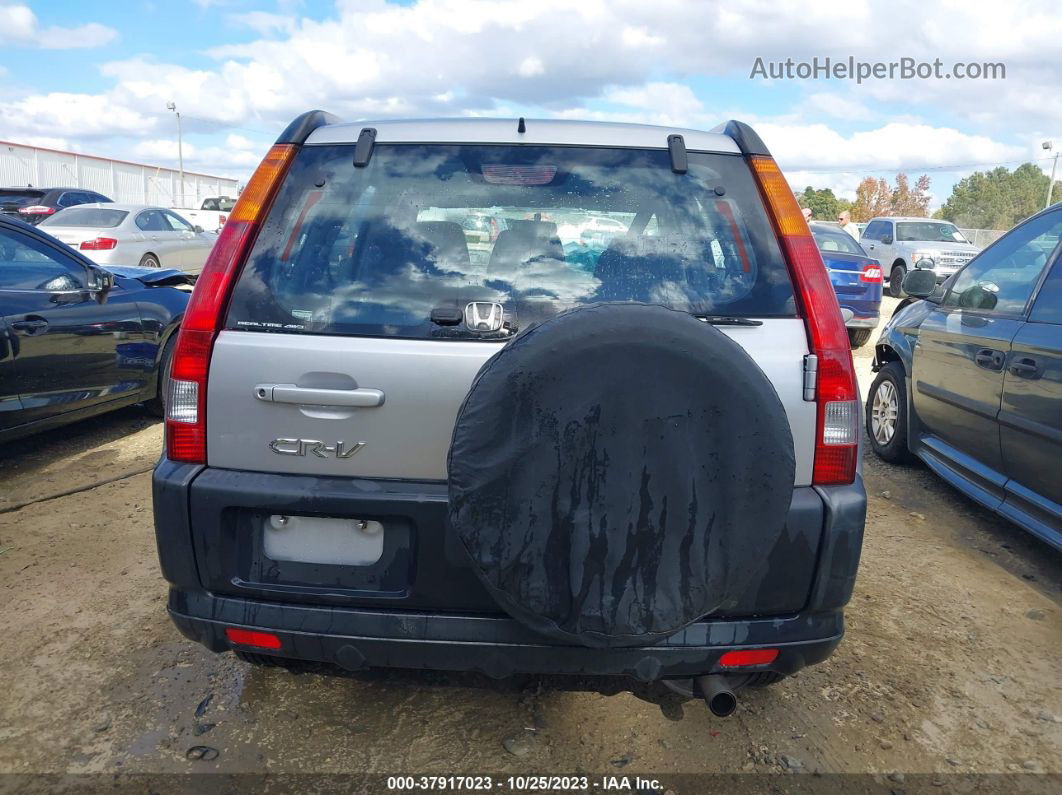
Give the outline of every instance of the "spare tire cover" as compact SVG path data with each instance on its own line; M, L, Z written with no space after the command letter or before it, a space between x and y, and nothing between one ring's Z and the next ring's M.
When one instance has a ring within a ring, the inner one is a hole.
M591 305L565 312L520 334L483 366L459 411L449 454L449 519L481 580L504 611L548 638L597 648L653 644L754 589L766 572L766 558L782 534L793 492L795 465L792 438L785 411L772 384L743 348L716 328L684 313L657 306L624 303ZM734 334L757 335L764 329L740 328Z

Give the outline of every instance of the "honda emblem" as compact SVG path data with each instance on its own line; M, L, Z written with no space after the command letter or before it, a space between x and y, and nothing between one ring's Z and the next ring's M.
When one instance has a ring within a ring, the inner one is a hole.
M471 330L478 331L491 332L500 330L503 325L503 305L499 303L485 302L471 302L466 305L464 316L466 326Z

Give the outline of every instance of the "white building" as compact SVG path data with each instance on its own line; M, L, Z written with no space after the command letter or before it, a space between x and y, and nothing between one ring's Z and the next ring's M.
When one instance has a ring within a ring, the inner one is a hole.
M179 170L4 141L0 141L0 187L71 187L91 189L107 196L116 202L148 204L169 207L199 208L203 198L221 196L237 197L239 185L237 180L185 171L183 201L181 197L180 174Z

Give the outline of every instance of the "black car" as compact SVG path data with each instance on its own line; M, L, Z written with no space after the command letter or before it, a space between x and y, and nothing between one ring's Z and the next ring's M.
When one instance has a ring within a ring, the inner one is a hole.
M150 402L161 412L164 390L161 383L170 348L189 298L188 276L176 270L133 267L100 267L66 245L33 226L0 215L0 442L139 402Z
M938 287L933 270L908 272L901 286L908 295L923 298L903 307L891 318L877 344L873 368L877 374L866 405L866 425L872 449L883 459L897 464L917 456L941 477L974 500L999 513L1058 549L1062 549L1062 205L1056 205L1015 227Z
M31 187L0 188L0 213L7 216L12 216L31 224L36 224L64 208L89 203L113 201L97 192L81 188L60 187L56 188Z

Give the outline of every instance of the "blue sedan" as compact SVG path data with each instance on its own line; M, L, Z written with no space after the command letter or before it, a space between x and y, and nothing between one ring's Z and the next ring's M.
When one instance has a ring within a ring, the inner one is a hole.
M876 345L873 369L877 374L866 403L866 426L871 448L882 460L900 464L917 456L939 476L970 497L1062 551L1062 259L1062 205L1056 205L1023 222L983 251L940 286L932 271L917 270L907 273L901 286L913 300L890 319Z
M13 219L0 216L0 442L6 441L135 403L145 403L159 412L165 399L164 376L170 350L189 299L189 276L170 269L110 266L102 268L42 230Z
M815 239L841 307L851 311L852 316L846 323L852 348L858 348L867 343L878 323L883 291L883 281L882 270L878 261L868 256L855 239L837 227L819 223L811 223L810 228Z

